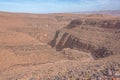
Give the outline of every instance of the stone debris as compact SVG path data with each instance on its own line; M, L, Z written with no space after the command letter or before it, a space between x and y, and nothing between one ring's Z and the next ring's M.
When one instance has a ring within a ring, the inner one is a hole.
M120 80L120 63L115 63L113 62L107 66L103 65L94 65L96 66L92 68L94 69L91 69L88 67L84 70L83 71L79 70L72 70L68 71L65 75L58 75L50 79L53 80Z

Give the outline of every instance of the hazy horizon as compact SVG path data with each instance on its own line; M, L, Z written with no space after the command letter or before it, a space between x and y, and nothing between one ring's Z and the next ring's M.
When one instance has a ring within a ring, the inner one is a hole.
M33 0L35 1L29 0L25 0L27 1L21 0L0 0L0 6L1 4L0 11L11 12L15 12L30 13L60 13L75 12L91 11L97 11L112 10L120 10L120 0Z

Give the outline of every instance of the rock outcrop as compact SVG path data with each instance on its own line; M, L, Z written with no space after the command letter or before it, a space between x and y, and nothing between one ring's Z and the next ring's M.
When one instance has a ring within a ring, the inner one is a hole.
M65 48L75 49L81 51L90 52L91 54L95 59L107 57L113 54L115 54L119 53L118 49L120 49L119 45L120 47L119 41L120 43L120 37L119 39L118 35L120 35L120 33L115 33L120 31L119 29L120 27L120 20L103 20L101 19L97 20L93 19L89 19L83 20L79 19L77 20L73 20L69 25L65 27L60 30L56 31L56 33L53 40L51 40L49 44L54 48L56 48L57 51L60 51L64 49ZM114 48L117 47L118 47L117 49ZM117 41L115 40L116 38L117 40ZM117 36L115 36L116 34Z
M71 21L71 23L65 28L70 29L71 29L80 25L90 25L94 27L97 26L97 27L106 28L113 28L111 29L115 28L118 28L119 30L120 26L120 20L118 19L111 19L113 20L106 19L102 20L104 19L99 19L89 18L87 19L83 20L85 19L81 20L83 19L78 19Z

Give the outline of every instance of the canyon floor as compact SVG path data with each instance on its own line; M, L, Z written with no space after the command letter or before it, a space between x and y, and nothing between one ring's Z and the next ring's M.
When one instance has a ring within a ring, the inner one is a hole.
M115 16L104 14L48 14L38 14L18 13L14 13L0 12L0 80L120 80L120 16Z

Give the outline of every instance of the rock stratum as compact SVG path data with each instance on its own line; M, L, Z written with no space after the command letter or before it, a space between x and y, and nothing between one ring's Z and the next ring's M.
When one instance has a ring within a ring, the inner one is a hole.
M102 58L115 54L119 54L120 50L120 19L110 19L112 20L104 19L77 19L72 21L70 21L72 22L65 27L57 31L56 32L56 33L53 40L49 43L52 47L56 48L57 51L60 51L65 48L75 49L81 51L90 52L93 57L96 58Z
M120 78L120 42L120 16L114 16L106 14L66 14L38 14L18 13L14 13L0 12L0 80L119 80Z

